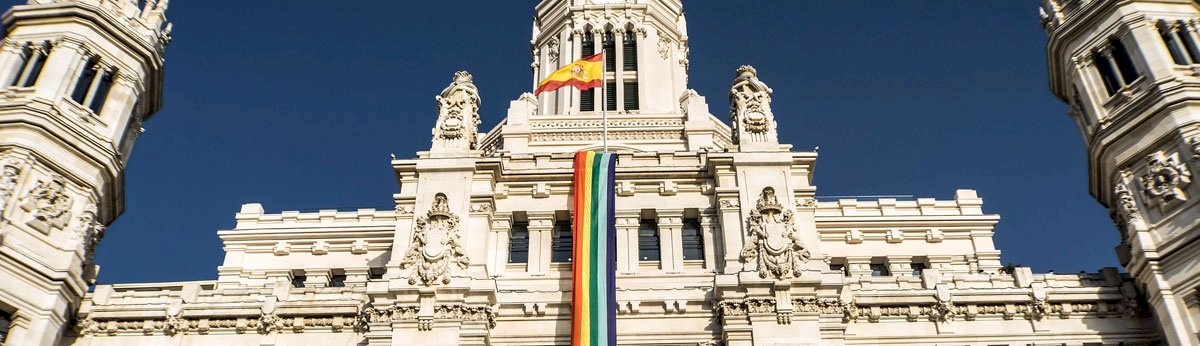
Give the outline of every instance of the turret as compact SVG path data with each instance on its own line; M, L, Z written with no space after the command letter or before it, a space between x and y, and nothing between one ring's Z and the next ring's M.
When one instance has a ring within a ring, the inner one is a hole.
M8 344L52 345L69 330L69 318L99 270L93 262L94 254L107 226L123 211L124 169L144 121L161 108L163 52L170 39L171 26L166 20L167 0L147 0L142 7L134 0L89 0L63 1L34 0L12 8L2 16L6 34L0 52L0 204L0 283L0 324L6 324Z

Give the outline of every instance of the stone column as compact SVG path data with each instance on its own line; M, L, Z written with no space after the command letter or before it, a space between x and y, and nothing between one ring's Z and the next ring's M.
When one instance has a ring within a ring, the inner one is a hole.
M912 260L912 256L897 255L895 256L887 256L887 265L891 275L896 277L905 276L910 276L912 272L911 264Z
M304 283L305 287L317 287L317 288L329 286L330 280L331 270L327 268L310 268L304 270L305 276L305 281Z
M77 76L72 76L68 75L68 69L78 60L80 55L78 42L70 40L63 40L55 44L54 50L47 47L49 54L39 76L30 76L27 78L37 78L36 90L35 96L50 100L55 100L61 96L62 85L72 83Z
M0 84L0 88L5 88L9 86L13 80L18 77L19 71L18 70L23 60L23 46L19 43L7 40L5 40L0 48Z
M114 140L119 140L129 125L141 90L138 83L139 79L126 72L119 72L114 78L114 82L109 92L103 107L99 115L102 120L109 125L109 134Z
M488 233L488 243L487 256L488 260L486 269L489 275L497 275L505 272L510 254L510 244L512 221L512 213L499 214L493 219L491 227Z
M715 249L718 239L715 235L719 232L720 228L716 215L701 215L699 220L702 234L704 257L704 268L708 270L712 270L716 268L716 253Z
M871 276L871 271L870 266L872 257L868 256L848 256L846 259L846 267L850 276Z
M551 256L551 251L552 233L554 221L553 216L553 212L529 212L529 225L530 241L528 271L534 275L546 275L549 271Z
M1082 88L1081 92L1083 93L1080 98L1083 104L1080 106L1091 110L1090 114L1095 117L1094 121L1099 122L1106 112L1103 106L1104 100L1098 96L1106 94L1105 88L1096 68L1091 54L1086 54L1073 60L1078 77L1078 83ZM1089 116L1087 113L1083 116Z
M618 262L617 267L618 273L625 274L633 274L638 272L640 267L638 230L639 224L639 212L636 210L631 211L620 210L616 211L617 247Z
M736 193L727 196L721 195L718 201L720 228L722 232L723 247L721 263L719 265L723 273L735 273L743 270L743 265L740 260L740 254L743 245L741 209L738 197Z
M683 271L682 237L681 232L682 224L683 210L679 209L660 209L658 212L658 220L660 247L660 257L662 270L666 273L679 273Z

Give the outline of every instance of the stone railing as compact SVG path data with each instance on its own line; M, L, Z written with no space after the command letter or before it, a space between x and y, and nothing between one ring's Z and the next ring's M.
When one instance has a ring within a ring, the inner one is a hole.
M978 197L974 190L957 190L954 200L938 200L931 198L919 198L914 201L904 201L888 198L871 201L863 201L855 199L843 199L827 202L817 201L816 217L857 216L951 216L984 215L982 211L982 199Z

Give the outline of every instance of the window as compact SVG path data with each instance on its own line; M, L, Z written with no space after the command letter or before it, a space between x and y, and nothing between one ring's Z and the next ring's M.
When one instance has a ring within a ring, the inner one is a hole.
M107 68L100 64L97 58L93 57L87 61L79 76L76 80L71 96L72 100L90 109L95 113L99 114L105 102L112 85L115 72Z
M383 276L387 269L379 267L369 268L368 280L382 280Z
M654 218L643 216L639 224L638 237L638 247L639 259L642 261L658 261L661 259L659 235L659 231L657 223Z
M890 276L891 274L886 263L882 263L876 262L876 263L870 263L871 275L877 277L883 276Z
M85 65L79 77L76 81L74 88L71 95L71 99L82 105L88 94L91 85L94 80L98 70L97 66L98 62L96 59L89 59Z
M616 71L616 43L613 34L610 32L605 32L603 39L603 48L605 64L605 71Z
M832 263L828 266L830 271L846 273L846 266L843 264Z
M1109 46L1100 50L1093 54L1093 59L1096 64L1097 69L1108 93L1112 95L1122 88L1136 80L1140 75L1133 63L1124 46L1119 40L1111 40Z
M638 49L637 44L637 34L631 31L624 37L623 46L623 71L637 71L638 67L637 62L638 58L637 53Z
M30 87L36 84L48 56L48 43L32 43L27 45L22 49L21 62L19 69L15 71L13 80L8 85L13 86Z
M305 287L306 276L299 272L294 272L292 278L291 282L293 287L297 288L301 288Z
M610 79L605 85L604 95L606 100L605 105L607 111L613 111L617 110L617 96L615 91L616 89L616 81Z
M684 260L704 260L705 258L702 231L698 218L684 218L681 232L681 241Z
M927 269L927 265L925 263L921 262L913 262L909 265L912 270L912 275L915 276L921 276L924 270Z
M571 222L569 218L566 218L556 221L553 230L551 246L551 262L571 262L572 258L573 244L573 240Z
M106 101L113 82L113 73L104 72L100 77L96 87L93 93L90 101L86 106L98 115L101 111Z
M510 231L509 246L509 256L508 263L528 263L529 243L529 238L528 221L515 221Z
M624 91L623 96L624 110L639 110L638 86L636 78L632 79L625 79L623 85Z
M1186 29L1186 23L1178 22L1164 22L1159 22L1159 32L1173 60L1177 64L1183 65L1194 64L1200 61L1200 52L1197 48L1197 45L1191 32Z
M14 318L12 314L6 311L0 310L0 344L4 344L5 341Z
M580 111L590 112L591 111L595 111L596 106L595 103L596 88L580 91ZM581 58L593 55L595 54L595 45L592 33L585 33L581 45Z
M345 282L348 276L343 273L333 273L330 277L329 287L345 287Z

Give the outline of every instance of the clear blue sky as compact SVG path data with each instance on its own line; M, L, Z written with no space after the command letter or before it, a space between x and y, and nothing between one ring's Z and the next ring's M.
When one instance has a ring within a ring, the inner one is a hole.
M490 129L504 116L508 102L531 87L528 45L534 1L295 1L173 1L168 16L175 23L174 40L167 53L164 108L147 124L127 169L127 211L113 224L99 249L100 283L213 279L224 255L215 231L231 228L241 203L260 202L270 211L322 208L389 207L396 188L388 156L409 157L429 146L430 129L436 116L434 97L459 69L472 72L482 95L482 130ZM727 89L739 64L753 64L773 90L781 140L801 149L821 147L814 178L820 195L900 194L951 199L956 188L978 189L986 212L1003 216L995 235L1004 260L1033 266L1036 271L1074 272L1115 265L1116 232L1103 208L1088 195L1084 152L1079 135L1061 103L1048 93L1044 52L1045 36L1038 24L1037 1L686 1L691 45L690 85L708 98L712 113L725 118Z

